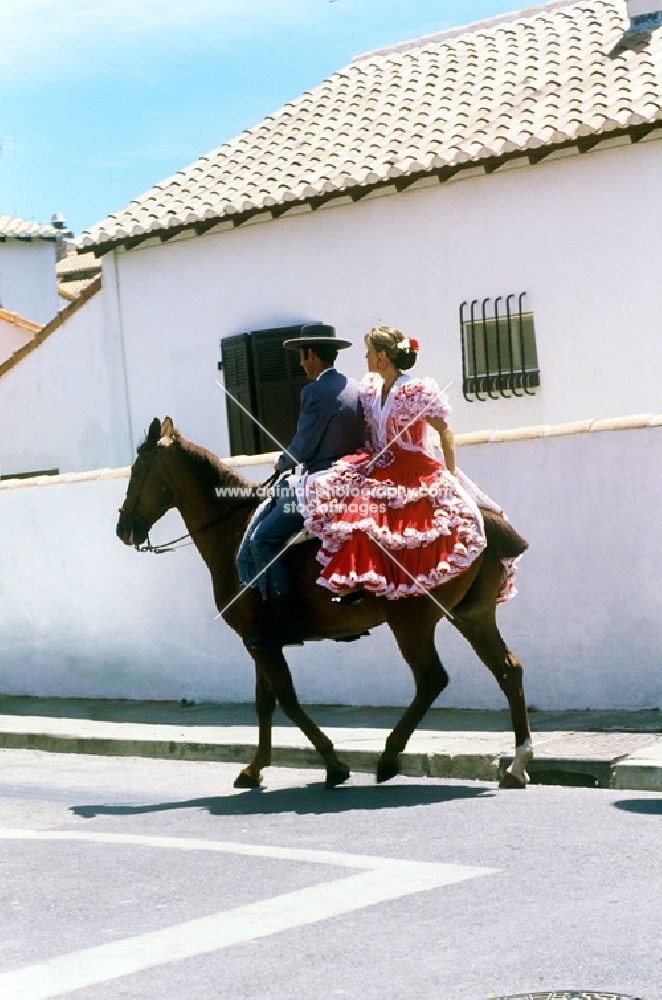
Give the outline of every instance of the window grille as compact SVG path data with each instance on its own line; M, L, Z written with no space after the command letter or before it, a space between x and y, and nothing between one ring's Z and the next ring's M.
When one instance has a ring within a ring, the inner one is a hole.
M222 360L218 367L223 370L225 388L230 395L226 397L226 408L231 454L257 454L279 450L278 442L287 447L294 435L300 407L299 394L307 379L300 365L298 352L286 350L282 347L283 341L299 336L301 325L254 331L221 339ZM246 412L257 418L258 425Z
M519 295L498 296L493 302L490 298L461 303L460 318L464 398L468 401L517 397L534 394L540 382L533 314L524 310L525 291Z

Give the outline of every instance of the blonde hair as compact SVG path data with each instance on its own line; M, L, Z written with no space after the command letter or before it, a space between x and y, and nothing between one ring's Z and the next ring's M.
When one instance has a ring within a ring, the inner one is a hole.
M366 346L372 346L376 352L384 351L389 359L398 370L406 370L413 367L417 359L417 351L407 339L402 332L396 329L387 327L374 327L365 337ZM406 347L400 346L403 341L408 342Z

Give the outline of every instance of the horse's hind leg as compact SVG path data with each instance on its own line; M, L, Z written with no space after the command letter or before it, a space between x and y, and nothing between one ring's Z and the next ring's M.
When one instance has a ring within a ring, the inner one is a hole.
M414 698L387 739L377 767L377 782L381 783L390 779L400 772L399 755L405 748L410 737L432 704L448 684L448 676L439 658L434 643L435 624L438 618L433 607L424 605L422 599L417 599L416 609L423 614L412 617L411 607L404 607L405 602L399 602L401 606L389 611L388 622L403 656L413 672L416 689Z
M335 752L332 741L324 734L303 709L298 700L287 663L281 649L275 647L251 651L259 671L264 674L284 713L303 732L323 758L326 768L326 788L332 788L346 781L350 774L349 768L340 762ZM269 757L271 757L270 734L269 732Z
M259 729L258 747L252 761L240 773L234 783L234 788L258 788L263 781L262 768L271 765L272 755L272 723L276 702L276 694L256 662L256 697L255 704Z
M488 612L484 618L474 612L463 616L461 607L455 611L454 624L470 643L479 657L492 673L508 701L515 738L516 748L515 758L501 782L501 787L512 788L523 788L530 781L526 768L533 756L533 747L522 681L523 671L522 665L506 645L497 628L495 617Z

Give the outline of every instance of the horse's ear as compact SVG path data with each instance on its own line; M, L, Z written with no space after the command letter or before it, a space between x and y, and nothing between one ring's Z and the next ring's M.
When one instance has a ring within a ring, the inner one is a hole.
M164 420L160 428L160 437L168 437L172 436L175 430L174 424L172 418L168 415Z
M156 443L161 435L161 423L160 419L155 417L152 421L150 425L147 437L147 443L152 445Z
M170 416L167 415L160 428L159 446L169 446L175 441L179 441L179 435Z

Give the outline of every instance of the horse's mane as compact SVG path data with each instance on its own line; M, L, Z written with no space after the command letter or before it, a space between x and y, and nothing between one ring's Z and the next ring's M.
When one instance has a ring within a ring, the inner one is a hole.
M183 438L177 430L170 435L177 444L195 471L202 484L211 488L219 486L228 487L242 487L251 488L256 485L224 463L215 455L206 449Z
M137 456L142 456L154 448L161 436L167 436L175 447L183 454L204 487L232 487L253 488L255 484L224 463L215 455L206 449L183 438L180 433L174 426L170 417L166 418L162 423L158 418L154 418L144 439L137 447Z

